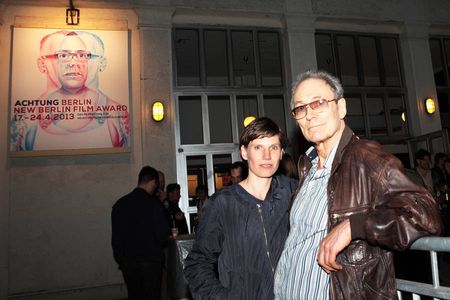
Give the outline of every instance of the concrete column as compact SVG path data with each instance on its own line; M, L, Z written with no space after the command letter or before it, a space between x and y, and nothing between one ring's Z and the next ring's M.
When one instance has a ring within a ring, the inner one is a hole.
M174 100L171 94L172 69L171 30L171 20L173 13L173 8L164 8L138 11L139 18L141 53L141 88L142 132L143 162L163 171L166 176L166 183L176 182L175 146L173 137L175 133L174 126ZM160 122L152 121L151 110L152 103L157 100L163 102L165 109L165 116L164 120ZM163 151L156 151L153 149L165 149Z
M312 68L316 68L317 66L315 46L315 27L314 25L315 17L305 14L286 14L286 27L288 43L290 74L293 81L298 74Z
M286 61L286 65L288 74L287 86L288 92L287 106L290 111L290 105L291 89L292 83L296 78L298 74L307 70L317 68L317 63L315 47L315 30L314 25L315 17L314 17L307 13L285 14L287 43L286 47L288 53ZM292 143L292 150L295 157L305 150L305 142L294 118L289 118L292 119L288 123L287 134Z
M425 24L418 24L406 23L401 34L401 53L403 62L406 86L408 91L408 99L406 103L408 107L409 114L408 119L412 136L418 136L433 132L442 130L440 116L438 109L432 116L425 112L424 99L431 97L437 102L437 96L433 72L431 56L429 45L429 27Z

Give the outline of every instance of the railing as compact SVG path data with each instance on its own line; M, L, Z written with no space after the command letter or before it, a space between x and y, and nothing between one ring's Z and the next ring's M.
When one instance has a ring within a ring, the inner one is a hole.
M403 292L407 292L412 293L412 300L420 300L422 295L423 296L433 297L435 299L450 299L450 287L441 286L439 276L438 259L437 252L450 252L450 237L423 237L412 244L410 250L416 250L429 251L431 260L431 264L432 280L433 284L429 284L401 279L397 279L397 291L399 300L403 300ZM426 270L417 270L421 272Z

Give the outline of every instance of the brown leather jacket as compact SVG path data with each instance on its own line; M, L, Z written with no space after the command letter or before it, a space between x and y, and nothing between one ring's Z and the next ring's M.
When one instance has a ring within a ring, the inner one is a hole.
M330 279L330 300L343 299L397 299L393 255L389 250L405 250L417 239L423 236L441 234L442 223L436 203L429 193L422 187L415 184L404 174L402 164L397 158L383 150L378 143L357 138L350 128L346 127L340 140L333 164L328 186L328 195L329 231L343 220L350 218L352 241L337 257L337 261L343 265L343 269L332 273ZM309 158L305 155L299 158L299 185L300 187L311 166Z

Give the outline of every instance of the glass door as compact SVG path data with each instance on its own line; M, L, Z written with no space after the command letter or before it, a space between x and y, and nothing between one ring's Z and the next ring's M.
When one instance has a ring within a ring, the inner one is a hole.
M181 192L180 207L185 213L191 234L198 218L198 209L197 188L201 188L205 191L207 196L210 196L224 187L230 184L229 170L232 163L240 159L238 151L234 149L225 149L221 150L216 150L207 152L203 151L188 151L184 152L179 156L180 162L179 161L180 168L178 172L178 181L181 187Z

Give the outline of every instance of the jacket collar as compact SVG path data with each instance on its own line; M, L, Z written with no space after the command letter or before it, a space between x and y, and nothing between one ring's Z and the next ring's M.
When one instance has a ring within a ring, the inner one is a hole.
M346 125L342 134L341 138L340 138L338 146L334 160L333 159L332 170L333 170L339 165L342 159L343 155L344 148L349 144L353 137L354 138L358 139L357 138L352 130Z

